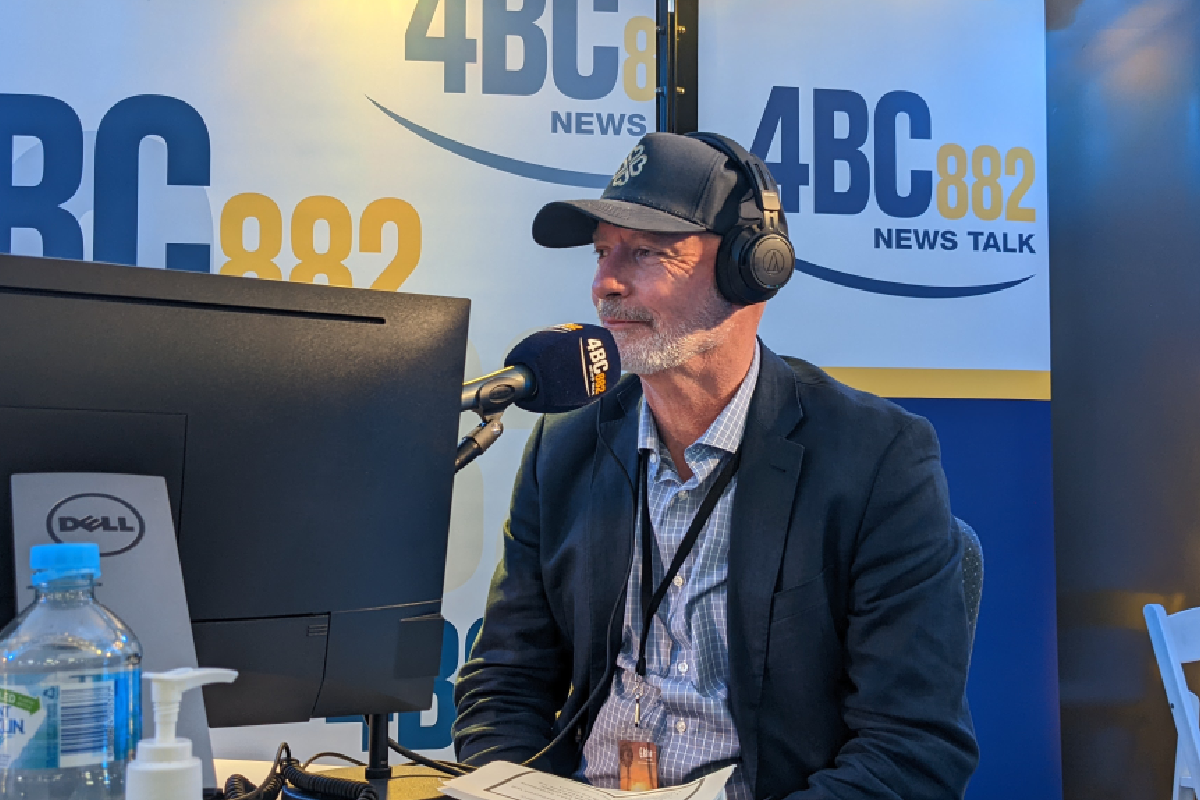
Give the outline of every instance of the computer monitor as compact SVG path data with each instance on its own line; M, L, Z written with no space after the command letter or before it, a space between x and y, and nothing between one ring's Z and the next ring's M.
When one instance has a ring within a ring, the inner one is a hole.
M0 627L15 615L9 476L18 472L92 472L157 475L166 477L199 664L239 669L238 682L204 690L209 724L216 727L300 721L323 716L414 711L428 708L439 665L442 624L440 612L469 307L467 300L294 284L0 254Z

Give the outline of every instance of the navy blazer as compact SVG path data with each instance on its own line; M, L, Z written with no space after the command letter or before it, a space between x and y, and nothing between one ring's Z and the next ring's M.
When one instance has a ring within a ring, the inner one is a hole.
M756 799L961 798L979 757L964 693L970 648L960 569L961 545L951 516L936 436L928 422L883 399L848 388L805 361L781 358L763 347L760 376L750 404L734 503L729 560L729 703L741 745L742 764ZM498 759L520 762L537 753L569 722L596 687L602 688L578 725L536 766L571 775L612 679L632 550L640 381L629 375L603 400L575 412L541 417L532 433L516 480L501 561L496 570L480 635L456 683L455 747L461 760L475 765Z

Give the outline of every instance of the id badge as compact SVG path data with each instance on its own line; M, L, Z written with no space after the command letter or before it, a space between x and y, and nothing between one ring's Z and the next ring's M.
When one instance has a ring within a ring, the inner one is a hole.
M657 747L653 742L620 740L618 744L619 766L619 788L623 791L647 791L659 788L658 779L658 758Z

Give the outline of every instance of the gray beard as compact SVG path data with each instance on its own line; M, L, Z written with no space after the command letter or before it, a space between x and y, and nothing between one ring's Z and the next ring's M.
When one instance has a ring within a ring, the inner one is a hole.
M645 309L628 306L617 298L602 298L597 305L597 312L602 317L620 320L650 322L652 327L648 333L614 332L623 371L640 375L650 375L677 367L704 353L716 348L727 340L729 333L719 327L735 311L735 306L717 294L715 287L702 305L684 319L668 325L656 319Z

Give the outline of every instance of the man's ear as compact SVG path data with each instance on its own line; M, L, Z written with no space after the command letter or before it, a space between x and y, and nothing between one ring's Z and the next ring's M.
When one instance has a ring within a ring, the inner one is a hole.
M700 264L711 273L714 289L716 289L716 262L722 240L722 237L711 233L703 233L695 235L701 240L701 260Z

